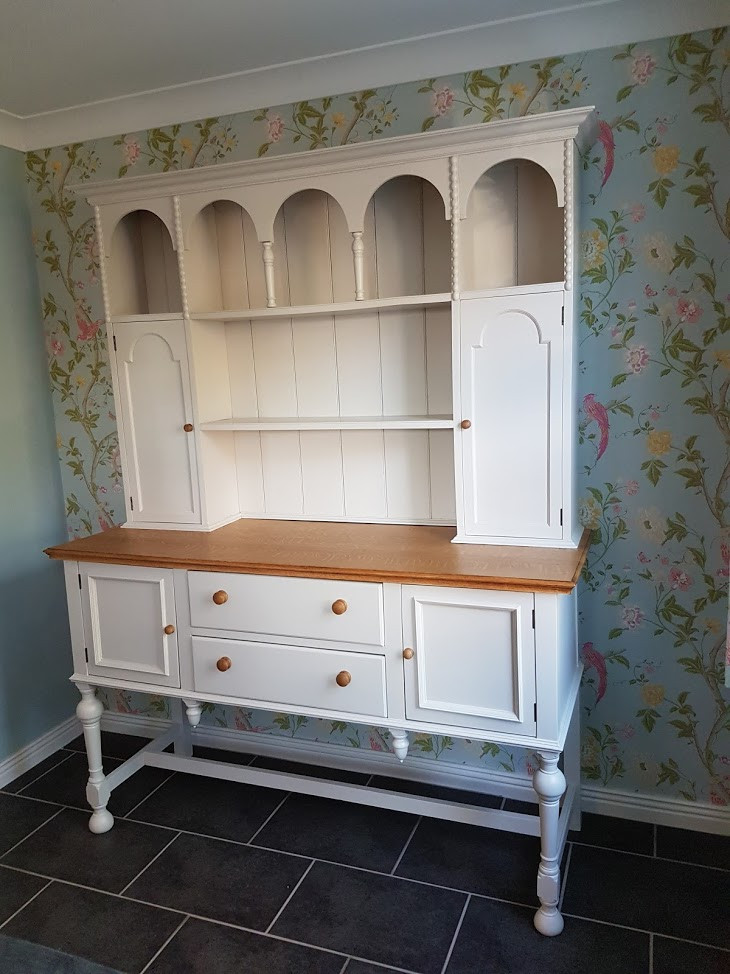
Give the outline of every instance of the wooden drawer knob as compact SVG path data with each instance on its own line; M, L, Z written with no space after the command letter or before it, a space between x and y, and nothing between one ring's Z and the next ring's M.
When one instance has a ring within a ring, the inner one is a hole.
M348 607L347 602L342 599L338 599L331 605L332 612L337 615L341 615L345 613Z
M175 631L175 626L171 624L169 624L165 626L163 631L166 635L170 635L174 633Z
M349 685L351 681L351 674L347 671L342 671L337 674L336 679L337 685L341 687L345 687Z
M212 598L213 602L217 605L221 605L225 604L228 600L228 594L223 590L219 590L213 594Z
M187 424L184 424L183 429L186 433L189 433L193 431L193 425L189 423L185 423Z
M221 672L225 672L231 668L232 662L230 658L226 656L219 658L216 664L217 669Z
M402 655L405 660L411 660L414 656L414 650L411 648L405 648Z
M465 430L471 428L472 424L470 420L466 419L463 419L460 424L461 428Z

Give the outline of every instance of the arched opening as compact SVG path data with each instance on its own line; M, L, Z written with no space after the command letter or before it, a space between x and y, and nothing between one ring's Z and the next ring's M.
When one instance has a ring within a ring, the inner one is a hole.
M267 306L260 246L251 217L238 203L228 200L218 200L207 205L194 217L186 231L185 263L189 305L192 313L199 313Z
M366 288L366 298L450 292L450 226L446 219L443 199L437 189L425 179L411 175L402 175L391 179L380 186L371 199L366 215L365 232Z
M111 240L109 286L111 310L113 315L130 315L181 312L182 304L177 261L168 229L160 218L148 210L139 210L128 213L121 219L114 231Z
M469 197L466 220L461 222L460 245L461 288L465 291L562 281L564 276L563 261L563 208L558 206L555 187L549 172L530 160L516 159L503 162L491 168L479 178Z

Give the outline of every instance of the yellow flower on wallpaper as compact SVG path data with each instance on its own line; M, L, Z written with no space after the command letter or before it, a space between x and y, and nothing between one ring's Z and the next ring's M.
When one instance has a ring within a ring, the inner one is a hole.
M193 146L192 142L188 137L184 137L179 140L180 146L184 153L188 153L192 152Z
M661 456L667 453L671 446L671 433L666 431L651 431L647 437L647 448L649 453L654 456Z
M660 146L654 150L653 159L654 169L661 175L667 175L676 169L679 159L680 150L678 146Z
M586 270L592 270L597 268L605 263L606 240L598 229L594 229L581 234L581 252L583 265Z
M730 370L730 350L719 350L714 352L714 356L719 363L727 369Z
M52 170L56 173L60 171L62 166L61 162L58 160L54 160L51 165Z
M647 683L642 685L641 690L641 694L642 698L647 705L651 707L657 707L663 702L665 695L665 690L663 685Z
M521 100L525 98L527 94L527 88L525 84L521 82L508 85L508 89L511 95L516 99Z
M346 122L346 117L344 113L340 112L335 112L332 116L332 123L335 128L340 128L344 126Z

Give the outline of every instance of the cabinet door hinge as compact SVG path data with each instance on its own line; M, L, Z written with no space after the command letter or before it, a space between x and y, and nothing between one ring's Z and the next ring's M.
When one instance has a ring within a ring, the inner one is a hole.
M78 575L78 582L79 588L81 591L82 587L82 579L80 573Z
M131 495L130 496L129 500L130 502L130 510L134 511L133 499Z
M113 347L115 351L117 351L117 347L116 338L113 334L112 338L113 340Z
M535 629L536 627L536 615L534 607L532 610L532 628Z

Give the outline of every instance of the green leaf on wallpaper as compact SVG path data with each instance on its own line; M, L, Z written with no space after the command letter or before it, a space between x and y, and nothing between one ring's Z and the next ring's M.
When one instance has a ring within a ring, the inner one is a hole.
M270 147L270 143L266 142L259 146L257 153L257 157L261 157L267 153Z
M652 731L657 721L661 717L660 713L653 709L642 709L637 712L637 716L639 716L642 724L648 732Z
M631 373L619 373L612 378L611 387L613 388L624 383Z
M492 742L484 742L481 749L480 757L490 756L491 757L495 757L499 754L500 750L500 746Z
M677 81L679 76L677 74L673 74L675 75L672 75L667 79L666 84L669 85L673 84Z
M425 118L421 126L421 131L424 132L430 129L433 125L436 120L437 119L433 116Z
M624 632L623 628L619 627L615 627L610 630L607 638L612 639L620 637Z
M628 85L619 89L616 96L616 101L619 102L624 100L630 95L633 90L635 86L633 85Z

